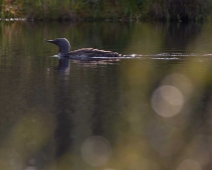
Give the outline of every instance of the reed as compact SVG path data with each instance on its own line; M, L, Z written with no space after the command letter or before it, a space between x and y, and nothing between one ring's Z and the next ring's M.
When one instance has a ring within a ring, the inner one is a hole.
M146 6L147 6L146 15L150 17L155 19L164 20L192 21L198 21L207 19L212 13L212 1L208 0L191 0L193 1L187 0L150 0Z
M39 0L32 1L26 0L0 0L0 11L1 18L20 17L47 20L60 20L73 19L71 20L80 19L108 19L112 20L123 19L140 19L147 18L145 19L168 20L175 20L179 21L184 20L191 20L195 21L204 20L212 16L212 1L210 0L147 0L115 0L111 1L95 0Z

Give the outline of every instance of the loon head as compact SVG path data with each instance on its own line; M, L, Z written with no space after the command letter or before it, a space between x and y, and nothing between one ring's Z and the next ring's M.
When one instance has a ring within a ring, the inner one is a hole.
M61 57L64 56L69 53L71 47L69 41L65 38L58 38L54 40L46 40L44 41L52 43L58 46L59 48L59 54L57 54Z

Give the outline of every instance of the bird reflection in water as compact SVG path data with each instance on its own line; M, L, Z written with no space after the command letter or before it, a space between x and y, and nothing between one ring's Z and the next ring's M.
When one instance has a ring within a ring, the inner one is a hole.
M56 70L61 71L69 71L70 69L70 62L68 58L63 58L65 57L61 58L60 58L58 62L58 67L57 65Z
M112 58L107 58L101 59L103 58L88 58L90 59L78 60L74 60L74 63L84 64L92 66L90 65L97 65L102 64L100 65L109 64L113 64L121 60L119 59ZM58 67L57 65L56 70L61 71L69 71L70 69L70 59L63 57L58 60Z

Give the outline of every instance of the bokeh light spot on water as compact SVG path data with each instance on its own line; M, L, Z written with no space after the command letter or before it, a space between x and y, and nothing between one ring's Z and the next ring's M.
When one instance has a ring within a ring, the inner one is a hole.
M165 117L170 117L174 116L180 112L183 106L184 102L184 97L181 91L177 88L173 86L169 85L163 85L165 86L161 86L154 91L151 99L151 103L153 108L158 115Z
M186 150L185 156L197 161L198 162L202 165L204 166L211 163L211 156L212 140L212 136L205 134L199 134L195 136L192 141L187 148L187 152Z
M174 86L180 90L184 95L184 99L186 96L186 100L192 92L194 88L193 89L193 84L192 84L190 79L186 76L182 74L176 73L172 73L174 74L170 74L163 79L162 84L163 85L169 85Z
M127 164L128 169L133 170L141 169L144 170L142 169L149 170L158 170L160 169L158 164L155 161L148 159L145 158L139 154L128 154L125 159L126 159L125 163Z
M189 159L185 160L184 161L180 163L179 168L178 166L177 170L202 170L202 169L199 163L193 160Z
M109 141L104 138L100 136L92 136L88 138L87 138L82 145L81 149L81 153L84 160L89 164L93 166L100 166L108 162L110 158L111 154L111 147Z
M148 136L149 142L155 151L157 151L160 155L165 156L171 156L180 151L181 147L183 146L184 142L182 139L182 135L180 131L176 128L173 126L160 123L162 124L160 124L156 122L153 123L155 124L151 124L147 130L146 133Z

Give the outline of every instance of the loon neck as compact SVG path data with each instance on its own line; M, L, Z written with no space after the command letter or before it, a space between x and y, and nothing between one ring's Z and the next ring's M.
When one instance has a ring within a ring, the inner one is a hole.
M67 49L62 49L62 51L60 47L59 49L58 57L59 55L59 57L63 57L67 55L69 52L69 48Z

